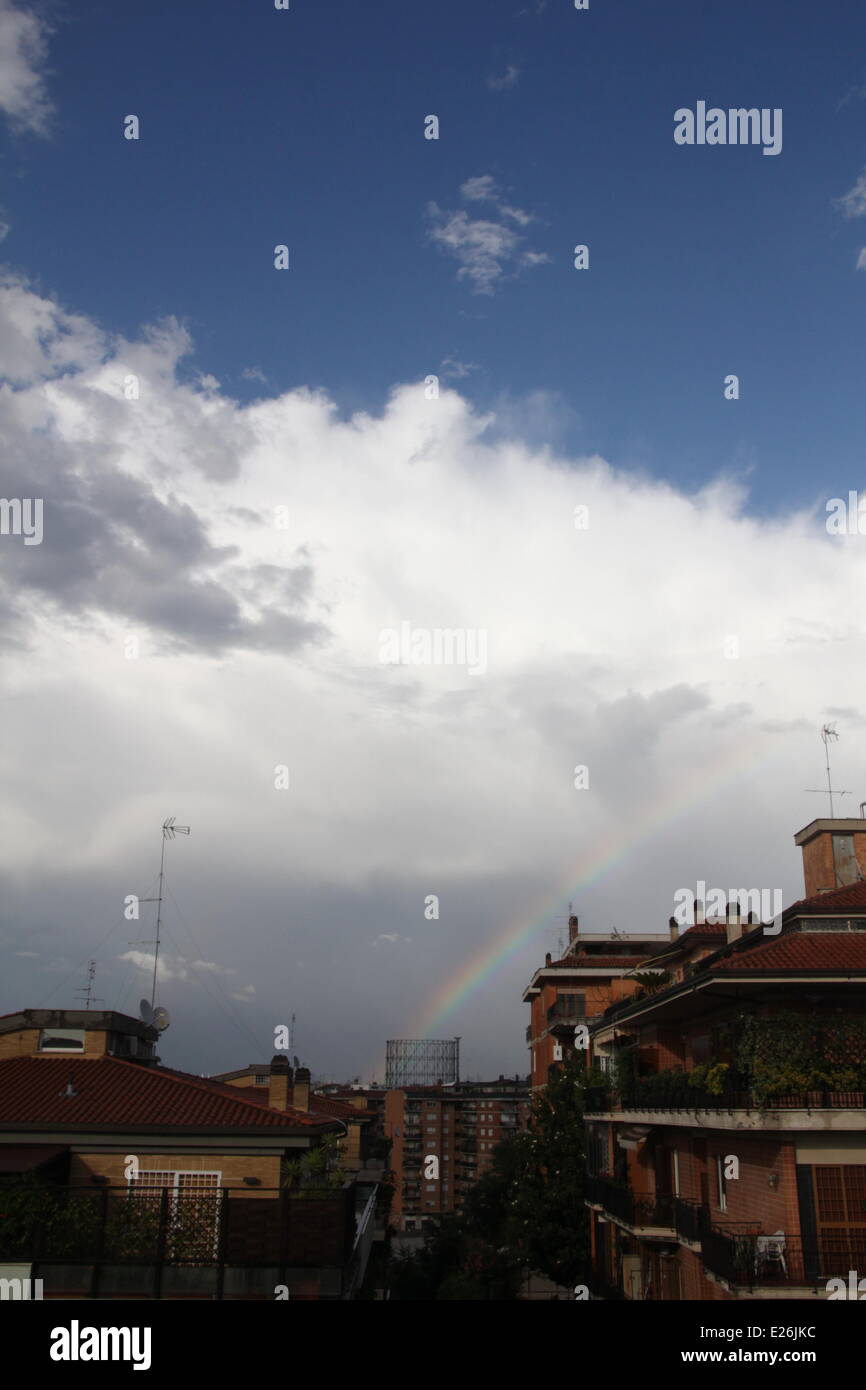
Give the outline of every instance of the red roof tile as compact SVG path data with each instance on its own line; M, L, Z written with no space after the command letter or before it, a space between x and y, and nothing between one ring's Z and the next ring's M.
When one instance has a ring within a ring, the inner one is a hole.
M266 1128L292 1131L317 1129L327 1123L326 1118L294 1110L276 1111L243 1098L236 1088L223 1087L204 1079L111 1057L49 1057L27 1056L0 1060L0 1127L13 1128L19 1125L223 1128ZM70 1076L77 1094L69 1098L64 1094Z
M735 952L732 956L713 964L711 968L713 973L741 973L751 971L822 971L831 970L843 973L850 971L866 972L866 933L830 932L803 933L795 931Z
M861 881L854 884L831 890L793 903L787 910L785 916L806 913L824 913L831 915L846 909L866 912L866 881Z
M713 939L726 936L726 924L722 921L714 921L691 925L670 944L676 945L686 941L707 938Z

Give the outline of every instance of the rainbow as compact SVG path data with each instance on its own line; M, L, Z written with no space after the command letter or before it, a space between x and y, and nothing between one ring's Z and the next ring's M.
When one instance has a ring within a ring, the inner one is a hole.
M468 960L430 997L412 1021L406 1037L440 1036L447 1019L545 927L555 912L561 914L569 900L577 898L581 890L603 878L637 846L670 825L723 786L737 779L748 766L755 770L769 758L756 759L760 740L757 734L745 741L732 757L728 751L674 785L636 817L629 830L604 831L581 855L576 868L546 896L542 904L522 913L518 919L508 924Z

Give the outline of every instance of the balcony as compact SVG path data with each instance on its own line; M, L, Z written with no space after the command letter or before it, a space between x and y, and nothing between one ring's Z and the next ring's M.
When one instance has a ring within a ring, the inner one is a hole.
M379 1192L378 1184L349 1182L336 1189L257 1189L254 1196L245 1188L179 1191L167 1188L131 1189L127 1186L69 1187L10 1185L4 1188L4 1219L0 1225L0 1263L27 1261L49 1297L105 1299L128 1297L145 1300L186 1296L220 1300L238 1297L272 1298L275 1283L316 1287L320 1298L350 1298L362 1280L373 1237Z
M547 1008L547 1023L548 1031L553 1034L573 1032L574 1028L578 1025L586 1022L586 1008L559 1001Z
M772 1234L740 1231L726 1226L715 1225L701 1237L701 1258L707 1270L733 1288L823 1288L830 1278L841 1278L847 1282L850 1271L866 1268L866 1228L838 1232L831 1237L823 1236L811 1241L778 1233Z
M734 1078L717 1092L690 1084L689 1072L660 1072L640 1078L618 1093L611 1084L584 1088L584 1104L587 1115L610 1113L624 1116L669 1117L668 1123L688 1124L688 1115L699 1111L717 1113L719 1127L758 1130L769 1128L783 1130L818 1129L866 1130L866 1097L862 1091L809 1091L785 1093L759 1100L749 1088L747 1077ZM829 1116L810 1118L815 1111L829 1111Z
M669 1241L675 1233L674 1222L674 1197L662 1194L635 1195L629 1188L602 1176L587 1176L585 1184L585 1198L587 1202L601 1206L606 1213L648 1238L652 1235Z

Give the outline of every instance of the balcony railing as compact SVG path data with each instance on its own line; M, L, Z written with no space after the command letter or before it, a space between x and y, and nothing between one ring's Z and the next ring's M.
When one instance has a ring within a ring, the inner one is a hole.
M847 1281L850 1271L866 1268L866 1229L854 1229L810 1240L781 1233L771 1234L751 1232L745 1233L715 1225L701 1237L702 1262L709 1271L732 1285L748 1287L813 1287L823 1285L830 1279L840 1277Z
M604 1210L635 1229L661 1228L671 1232L674 1228L674 1197L662 1194L636 1195L627 1187L603 1176L588 1176L585 1182L585 1196L587 1200L602 1206Z
M718 1093L690 1084L688 1072L679 1074L650 1076L635 1081L619 1094L610 1086L587 1087L584 1092L585 1111L589 1114L634 1111L756 1110L863 1109L866 1098L863 1091L809 1091L780 1094L759 1102L750 1090L727 1085Z
M584 1009L557 1002L550 1007L547 1012L547 1027L551 1033L572 1031L577 1025L586 1023L586 1013Z
M0 1262L30 1262L48 1290L73 1290L76 1296L96 1298L124 1291L146 1299L165 1297L167 1290L205 1291L208 1297L223 1299L228 1288L239 1281L238 1269L347 1268L357 1245L359 1189L353 1182L336 1189L257 1189L254 1196L246 1188L185 1191L171 1188L87 1187L60 1188L47 1185L11 1185L3 1189L4 1218L0 1224ZM365 1212L377 1187L363 1187Z

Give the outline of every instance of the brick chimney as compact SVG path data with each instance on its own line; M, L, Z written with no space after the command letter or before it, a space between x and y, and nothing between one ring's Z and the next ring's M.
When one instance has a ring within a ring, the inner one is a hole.
M275 1055L270 1065L268 1103L271 1108L285 1111L288 1107L290 1102L290 1093L293 1076L292 1070L289 1066L287 1057Z
M675 917L671 916L669 919L669 930L671 943L677 941L679 936L679 927Z
M795 843L802 849L805 897L809 898L836 888L853 884L866 877L866 818L828 818L815 820L795 835Z
M696 900L694 906L694 925L702 925L706 923L704 905L702 900Z
M568 921L569 941L569 945L571 945L576 941L578 936L579 920L576 915L570 916Z
M311 1078L309 1068L300 1067L295 1071L292 1101L293 1108L304 1112L309 1111L310 1091L310 1082Z
M729 903L726 910L726 939L729 944L738 939L743 935L744 927L741 917L739 902Z

